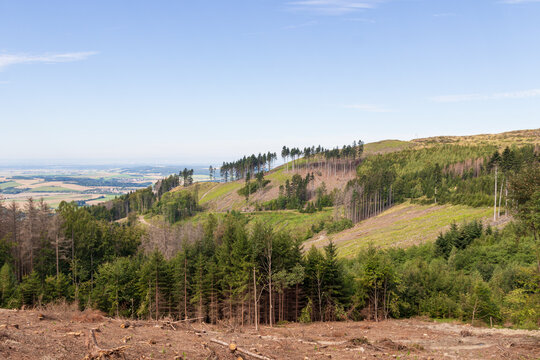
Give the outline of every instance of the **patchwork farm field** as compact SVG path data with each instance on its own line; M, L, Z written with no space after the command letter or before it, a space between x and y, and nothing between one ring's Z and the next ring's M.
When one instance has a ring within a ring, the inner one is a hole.
M58 167L28 167L18 168L0 167L0 199L6 202L24 203L28 198L43 199L50 207L57 207L61 201L74 201L81 205L93 205L113 199L117 196L149 186L170 173L178 172L181 167L113 167L109 166L71 167ZM198 180L204 180L208 177L204 173L204 169L200 168L194 177Z

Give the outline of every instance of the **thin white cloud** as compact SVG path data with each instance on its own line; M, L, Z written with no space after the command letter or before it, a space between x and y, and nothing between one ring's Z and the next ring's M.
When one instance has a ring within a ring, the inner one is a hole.
M516 99L522 99L529 98L540 97L540 89L531 89L529 90L524 90L520 91L499 93L489 94L468 94L448 95L433 97L431 100L436 102L445 103L463 102L478 101L493 100Z
M312 26L317 24L317 21L310 21L303 23L299 24L295 24L286 26L283 27L284 30L290 30Z
M518 4L535 3L539 3L540 1L540 0L502 0L499 2L506 4Z
M9 66L19 64L45 63L49 64L56 63L63 63L83 60L93 55L97 54L97 52L75 52L71 53L51 54L37 55L15 54L0 54L0 70Z
M300 0L287 3L289 8L296 11L306 11L322 15L342 15L373 8L384 0Z
M351 105L347 105L343 106L344 108L349 109L353 109L362 111L366 112L379 113L389 113L394 111L377 105L371 104L353 104Z
M432 15L434 16L432 17L452 17L457 15L454 13L437 13Z
M365 18L349 18L345 20L348 21L354 22L371 23L375 23L377 22L373 19Z

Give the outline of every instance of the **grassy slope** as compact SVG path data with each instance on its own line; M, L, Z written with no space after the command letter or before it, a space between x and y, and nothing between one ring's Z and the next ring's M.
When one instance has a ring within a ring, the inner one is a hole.
M206 182L198 183L199 189L198 191L200 204L209 209L220 211L231 210L240 210L245 204L245 199L237 194L237 191L245 185L243 180L227 183L212 183ZM266 201L274 198L276 190L295 174L291 171L293 163L289 162L274 169L264 177L272 182L266 187L269 189L274 189L274 191L268 193L268 196L255 194L253 198L257 201ZM385 140L377 142L366 144L364 152L367 156L375 154L392 152L402 150L414 145L409 142L397 140ZM303 163L305 160L303 158L296 161L297 165ZM343 186L349 179L343 179ZM285 171L288 167L289 172Z
M243 185L241 181L234 181L236 182L224 183L206 184L199 189L200 203L202 205L218 199L232 192L238 191ZM206 187L209 190L204 191Z
M237 194L237 191L245 185L243 180L227 183L198 183L199 203L209 209L220 211L231 210L241 210L245 205L245 199ZM275 191L268 192L267 196L255 194L253 197L255 201L267 201L277 196L274 192L295 174L291 171L293 163L289 162L274 169L264 177L272 182L266 187ZM402 150L411 147L413 144L409 142L397 140L385 140L377 142L366 144L364 152L367 156L380 153L385 153ZM303 163L305 160L303 158L296 161L297 165ZM343 186L349 179L343 179ZM285 171L288 167L289 172Z
M442 206L430 205L429 206L406 203L397 206L376 217L365 221L346 231L330 236L338 244L340 255L346 257L353 256L370 242L377 246L408 246L426 241L433 241L440 232L447 228L453 222L457 223L479 219L489 222L492 208L477 208L447 205ZM387 140L366 144L363 153L367 156L442 144L477 145L493 144L502 148L508 145L525 143L540 144L540 130L525 130L491 135L479 135L463 137L437 137L407 141ZM209 212L214 211L221 212L229 210L245 210L245 199L236 193L244 184L243 180L229 183L199 183L187 189L193 189L197 185L200 204L208 210L188 221L197 222L204 220ZM328 209L322 212L313 214L302 214L296 211L253 212L249 214L252 220L259 219L272 225L277 229L285 229L300 237L304 236L310 227L324 219L332 217L333 209ZM249 200L264 201L277 196L277 188L293 175L292 171L285 172L286 164L274 169L265 177L271 181L263 193L253 195ZM323 233L306 242L306 248L312 245L321 246L327 243L328 237ZM344 185L348 179L333 179L336 186ZM296 163L301 163L305 159L301 159ZM292 169L291 162L287 168Z
M226 183L198 183L190 187L191 190L198 186L199 203L203 206L210 210L218 211L235 210L241 210L246 204L245 199L236 192L246 184L242 180ZM284 167L280 166L264 176L272 182L265 187L264 191L259 193L253 194L249 201L267 201L277 196L277 190L281 184L285 184L285 181L293 176L292 172L288 173L284 171Z
M534 129L530 130L520 130L507 132L496 134L485 134L466 136L442 136L417 139L410 141L416 146L420 145L425 146L440 144L478 145L488 145L486 144L497 145L500 149L508 146L524 144L540 144L540 129Z
M372 143L369 143L364 146L364 154L367 156L375 154L379 154L386 153L403 150L412 147L414 144L410 142L398 140L384 140L376 142Z
M327 208L322 211L311 214L301 213L295 210L275 211L252 212L244 215L249 217L249 224L253 225L256 221L260 221L271 226L276 231L284 230L289 232L294 236L301 238L305 237L306 233L310 230L312 225L317 225L322 221L331 219L333 215L333 208ZM210 212L202 212L189 219L184 220L181 224L190 223L196 224L205 222ZM216 217L220 218L224 217L226 213L213 213Z
M385 247L395 246L404 247L435 240L438 234L454 222L459 224L465 221L482 220L485 224L490 223L492 208L476 208L458 205L423 205L404 203L394 207L373 218L365 220L354 227L337 234L328 236L324 233L316 236L306 242L306 248L312 245L319 247L324 246L330 238L337 244L340 256L347 257L353 256L361 249L366 247L370 243L376 246Z
M262 221L267 224L271 225L274 230L284 230L289 232L295 236L302 237L310 230L312 225L315 225L322 221L332 218L333 208L329 208L322 211L311 214L301 213L297 211L275 211L255 212L250 214L252 220L257 220Z

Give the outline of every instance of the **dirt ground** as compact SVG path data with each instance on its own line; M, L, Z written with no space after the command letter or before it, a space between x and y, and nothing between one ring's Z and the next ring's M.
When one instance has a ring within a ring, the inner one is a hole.
M257 359L239 352L231 353L228 348L213 341L218 340L228 344L235 343L239 349L246 350L262 359L414 359L540 359L540 331L479 328L463 325L425 321L416 319L376 322L339 322L308 324L289 324L272 328L262 327L257 333L253 327L233 327L195 323L156 321L129 321L105 317L96 312L17 310L0 310L0 359L82 359L97 349L91 343L89 351L87 346L91 329L95 329L95 337L99 348L108 350L117 349L121 359Z

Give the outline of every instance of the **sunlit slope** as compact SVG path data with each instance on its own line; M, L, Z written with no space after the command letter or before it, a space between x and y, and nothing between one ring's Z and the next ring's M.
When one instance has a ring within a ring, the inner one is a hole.
M248 204L243 196L238 195L238 190L245 186L244 180L237 181L226 183L198 183L189 187L193 190L197 189L200 204L208 210L220 212L230 210L253 210L253 203L262 203L276 198L279 193L279 186L284 185L287 179L291 179L294 174L306 175L306 169L292 172L292 161L274 169L265 175L265 179L270 180L270 183L263 189L251 195ZM403 150L412 146L410 142L395 140L386 140L367 144L366 143L364 153L366 156ZM346 174L339 173L335 176L328 176L324 173L319 173L315 172L314 188L318 187L324 182L329 191L335 188L343 188L349 180L356 176L354 172ZM302 158L295 161L297 165L303 164L305 160Z
M411 141L412 146L417 146L421 145L425 146L441 144L470 145L495 145L501 148L508 146L530 144L540 145L540 129L531 129L529 130L519 130L493 134L484 134L465 136L440 136L425 138L415 139Z
M331 222L334 216L334 208L326 208L315 213L302 213L296 210L266 211L256 211L242 214L247 217L248 226L252 226L258 221L270 226L275 231L284 231L289 233L296 238L300 239L304 239L312 234L311 230L313 226L320 226L321 222ZM179 223L181 224L204 224L211 214L219 220L222 220L227 214L223 212L202 212ZM153 220L147 219L147 223Z
M466 221L481 220L486 224L500 225L506 221L505 217L497 224L492 224L492 208L481 207L477 208L458 205L422 205L406 203L396 206L375 217L363 221L352 228L329 236L324 233L315 236L304 244L306 249L312 246L321 247L327 244L330 238L334 241L338 248L340 256L347 257L355 256L359 251L371 243L376 246L385 247L405 247L429 241L434 241L439 233L447 228L454 222L459 224Z

